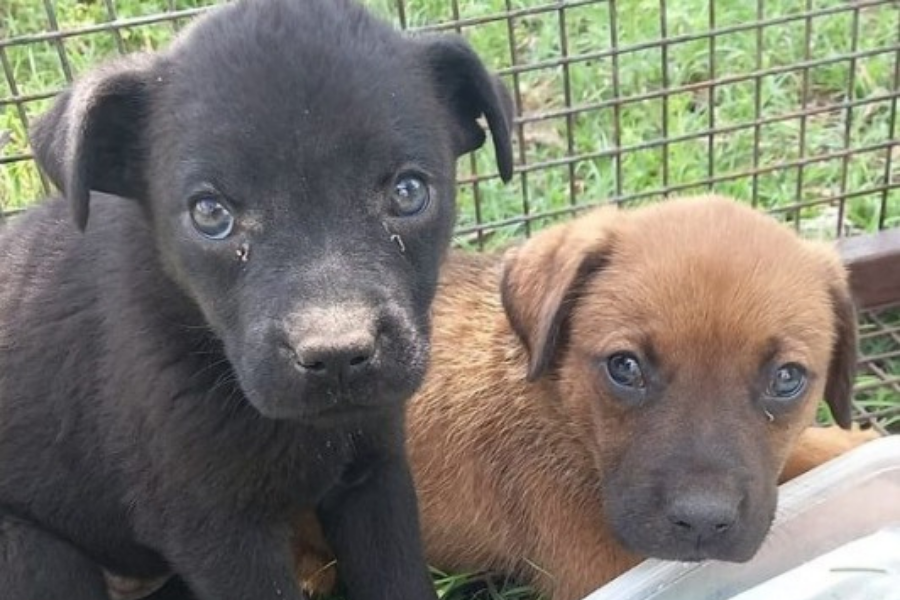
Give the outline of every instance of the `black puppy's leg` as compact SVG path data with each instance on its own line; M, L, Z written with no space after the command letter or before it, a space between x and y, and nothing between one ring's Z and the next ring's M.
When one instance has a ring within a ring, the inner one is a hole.
M206 522L199 529L196 523L172 528L179 532L179 539L172 541L165 554L171 559L173 570L181 576L197 600L308 600L299 587L293 568L293 557L288 543L290 529L284 526L283 535L276 535L257 524L231 522L227 521Z
M29 523L0 513L0 600L108 600L105 581L99 567L72 545Z
M426 565L421 543L416 497L412 479L405 460L397 457L381 463L371 470L361 482L333 493L321 503L317 512L326 537L336 556L339 576L346 585L350 600L434 600L436 593Z

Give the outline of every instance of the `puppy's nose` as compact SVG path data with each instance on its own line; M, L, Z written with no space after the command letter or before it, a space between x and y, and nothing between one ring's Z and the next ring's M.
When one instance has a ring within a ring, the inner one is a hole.
M312 336L305 337L294 349L297 369L306 374L344 381L353 377L369 363L375 352L375 343L376 339L371 330L365 328L341 332L335 332L330 335Z
M691 536L699 542L708 541L723 535L730 530L736 521L738 512L738 502L727 496L710 493L698 493L680 496L671 503L667 511L667 517L676 533L683 536Z
M308 308L290 318L286 324L286 341L294 367L302 375L328 385L336 383L348 383L364 371L369 364L377 358L379 322L377 311L364 304L339 304Z

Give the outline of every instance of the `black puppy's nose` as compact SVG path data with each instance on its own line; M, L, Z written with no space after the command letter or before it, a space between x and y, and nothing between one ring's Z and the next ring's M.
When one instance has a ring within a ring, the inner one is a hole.
M722 535L729 531L736 522L738 511L738 503L727 496L711 493L700 493L680 496L671 503L667 511L667 517L677 534L694 536L699 541L706 541Z
M297 367L301 372L326 378L346 380L351 378L370 362L375 352L375 336L366 328L327 335L306 337L294 349Z
M295 369L304 377L326 385L347 384L363 373L372 362L377 359L380 322L378 311L368 304L346 302L317 307L310 307L296 313L285 321L284 340Z

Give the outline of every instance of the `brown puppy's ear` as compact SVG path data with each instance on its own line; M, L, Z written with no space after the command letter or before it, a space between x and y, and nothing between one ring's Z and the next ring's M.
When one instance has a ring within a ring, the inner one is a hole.
M858 354L857 321L856 311L848 287L845 274L841 273L838 279L839 283L832 284L829 290L834 315L835 333L825 391L825 398L835 421L841 427L848 430L851 426L851 404Z
M37 162L70 202L76 224L83 230L88 220L90 191L94 190L139 199L145 191L144 160L144 133L149 107L149 87L153 81L149 57L134 55L108 64L87 75L59 96L50 110L37 119L30 133L30 140Z
M478 56L465 40L456 34L426 38L425 53L430 68L448 106L452 109L456 122L456 134L455 151L458 156L472 151L482 146L486 136L477 119L484 114L492 135L498 169L502 180L507 181L511 180L513 169L511 131L514 114L514 104L508 91L500 79L488 73Z
M580 289L591 274L604 266L608 259L612 241L614 219L625 217L614 208L608 207L596 211L576 221L552 227L538 234L520 247L509 250L505 256L501 288L502 302L511 326L523 343L529 355L528 380L533 381L543 375L551 364L556 353L562 327L577 298Z

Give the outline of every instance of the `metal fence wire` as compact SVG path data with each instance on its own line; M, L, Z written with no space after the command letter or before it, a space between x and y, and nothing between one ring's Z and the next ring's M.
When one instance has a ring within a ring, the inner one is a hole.
M461 161L459 245L477 248L494 247L580 209L607 201L638 202L671 195L713 191L740 197L787 220L808 236L830 238L900 226L900 143L896 141L900 90L900 2L893 0L363 0L402 28L420 31L458 31L470 41L491 69L498 71L513 92L516 105L516 177L510 186L501 186L489 149ZM9 214L51 191L32 161L25 136L29 120L46 109L53 95L80 73L111 54L158 47L214 0L2 0L0 49L0 210ZM874 347L862 363L872 381L861 383L861 398L886 393L888 417L900 421L900 314L882 313L866 316Z

